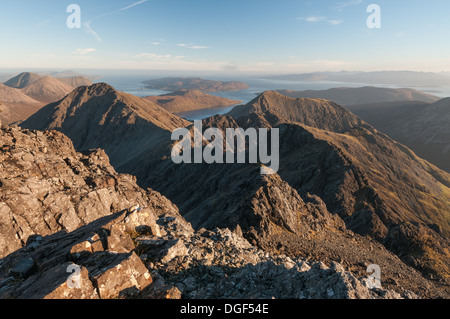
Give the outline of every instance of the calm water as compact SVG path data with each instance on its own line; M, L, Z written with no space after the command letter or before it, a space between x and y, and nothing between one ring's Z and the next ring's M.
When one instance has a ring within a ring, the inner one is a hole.
M328 82L330 81L311 82L289 81L253 78L225 78L203 77L211 80L228 81L241 81L247 83L251 88L235 92L218 92L210 94L230 99L242 101L241 105L248 103L264 91L285 89L290 90L324 90L339 87L351 87L376 86L390 88L401 88L401 86L387 85L378 85L362 83ZM105 82L111 85L116 89L120 91L142 97L165 94L170 92L159 90L146 89L141 82L153 78L148 76L142 75L138 76L134 75L128 76L124 75L116 76L109 75L101 78L96 82ZM190 120L196 120L206 118L218 114L227 114L234 106L231 107L202 110L183 113L178 115ZM450 87L441 87L439 88L416 88L419 90L442 97L450 97Z

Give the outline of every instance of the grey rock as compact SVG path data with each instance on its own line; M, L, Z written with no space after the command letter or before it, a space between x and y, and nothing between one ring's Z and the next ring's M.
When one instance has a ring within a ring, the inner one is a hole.
M28 277L37 271L37 266L35 262L32 258L25 258L20 260L19 260L16 266L10 270L10 274L15 277L18 278L23 279Z

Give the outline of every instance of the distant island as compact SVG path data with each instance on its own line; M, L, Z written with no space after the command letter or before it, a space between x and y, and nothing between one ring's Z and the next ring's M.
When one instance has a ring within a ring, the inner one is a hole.
M395 102L402 101L418 101L428 103L432 103L438 101L440 98L436 96L417 90L406 88L395 89L378 87L365 86L367 87L351 88L347 87L333 88L325 90L307 90L303 91L283 90L276 90L281 94L295 98L317 98L331 100L341 105L346 106L373 103Z
M167 91L171 92L185 90L196 90L205 93L229 91L238 91L247 89L250 87L246 83L235 81L225 82L221 81L207 80L199 78L175 77L171 77L169 78L165 78L150 80L142 82L146 88L150 89L154 89Z
M287 81L315 82L322 81L356 83L393 85L411 87L439 87L447 85L450 85L450 78L449 73L418 72L410 71L387 71L365 72L353 72L343 71L341 72L323 72L296 74L276 75L278 76L264 77L267 79Z
M158 96L148 96L147 99L157 104L161 107L174 114L205 109L212 109L232 106L241 103L242 101L233 100L208 94L206 94L196 90L183 90Z

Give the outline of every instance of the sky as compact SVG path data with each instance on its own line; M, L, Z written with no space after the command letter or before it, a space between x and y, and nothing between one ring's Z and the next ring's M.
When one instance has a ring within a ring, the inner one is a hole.
M0 70L13 69L112 69L135 70L186 70L220 72L225 74L262 73L272 74L341 71L407 70L433 72L450 71L450 0L318 0L312 1L290 0L79 0L0 0ZM371 3L380 7L380 28L369 28L367 21L372 12L366 10ZM66 12L70 4L76 4L80 10L80 19L73 19L75 11ZM80 23L79 27L69 28L68 20Z

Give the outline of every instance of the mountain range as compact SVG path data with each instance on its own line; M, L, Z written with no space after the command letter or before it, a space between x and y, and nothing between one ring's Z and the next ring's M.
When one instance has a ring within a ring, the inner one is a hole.
M401 89L394 89L368 86L367 87L351 88L346 87L323 90L291 91L293 90L277 90L281 94L295 98L319 98L333 101L347 107L354 105L369 104L391 102L419 101L421 102L432 103L437 101L441 98L418 90L405 88Z
M412 267L421 273L425 280L435 280L432 285L445 285L449 272L448 235L450 231L450 175L417 156L414 152L379 131L337 103L319 99L295 99L273 92L265 92L246 105L238 106L225 116L216 116L203 120L203 128L280 128L280 170L274 176L260 177L258 164L187 164L175 165L169 157L174 142L169 137L175 128L186 127L192 130L192 123L179 118L147 100L118 92L105 83L77 89L60 101L46 106L21 124L22 128L43 130L56 129L67 135L79 151L86 151L92 148L103 148L118 171L136 176L140 187L151 187L171 200L180 209L180 213L198 230L203 229L228 228L243 235L251 244L267 251L283 252L289 256L324 261L340 259L356 273L362 274L364 262L371 261L381 263L386 274L385 284L393 288L396 282L415 292L428 289L403 268Z
M297 98L321 98L334 101L344 106L380 131L407 146L417 154L445 171L450 172L450 159L449 155L450 141L447 122L449 114L448 99L442 99L436 96L412 89L394 89L371 87L363 87L359 88L337 88L326 90L292 91L279 89L278 93Z
M325 81L358 83L375 84L379 85L383 84L410 87L437 87L445 86L450 84L450 77L448 73L443 72L439 73L427 72L401 71L386 71L364 72L357 72L344 71L340 72L323 72L296 74L281 75L266 77L272 79L292 81L302 81L306 82L317 81Z
M64 77L56 78L48 75L44 75L28 72L24 72L10 79L0 86L0 122L7 124L24 120L48 103L54 102L59 100L71 92L75 88L82 85L90 85L93 83L82 76L70 77Z

